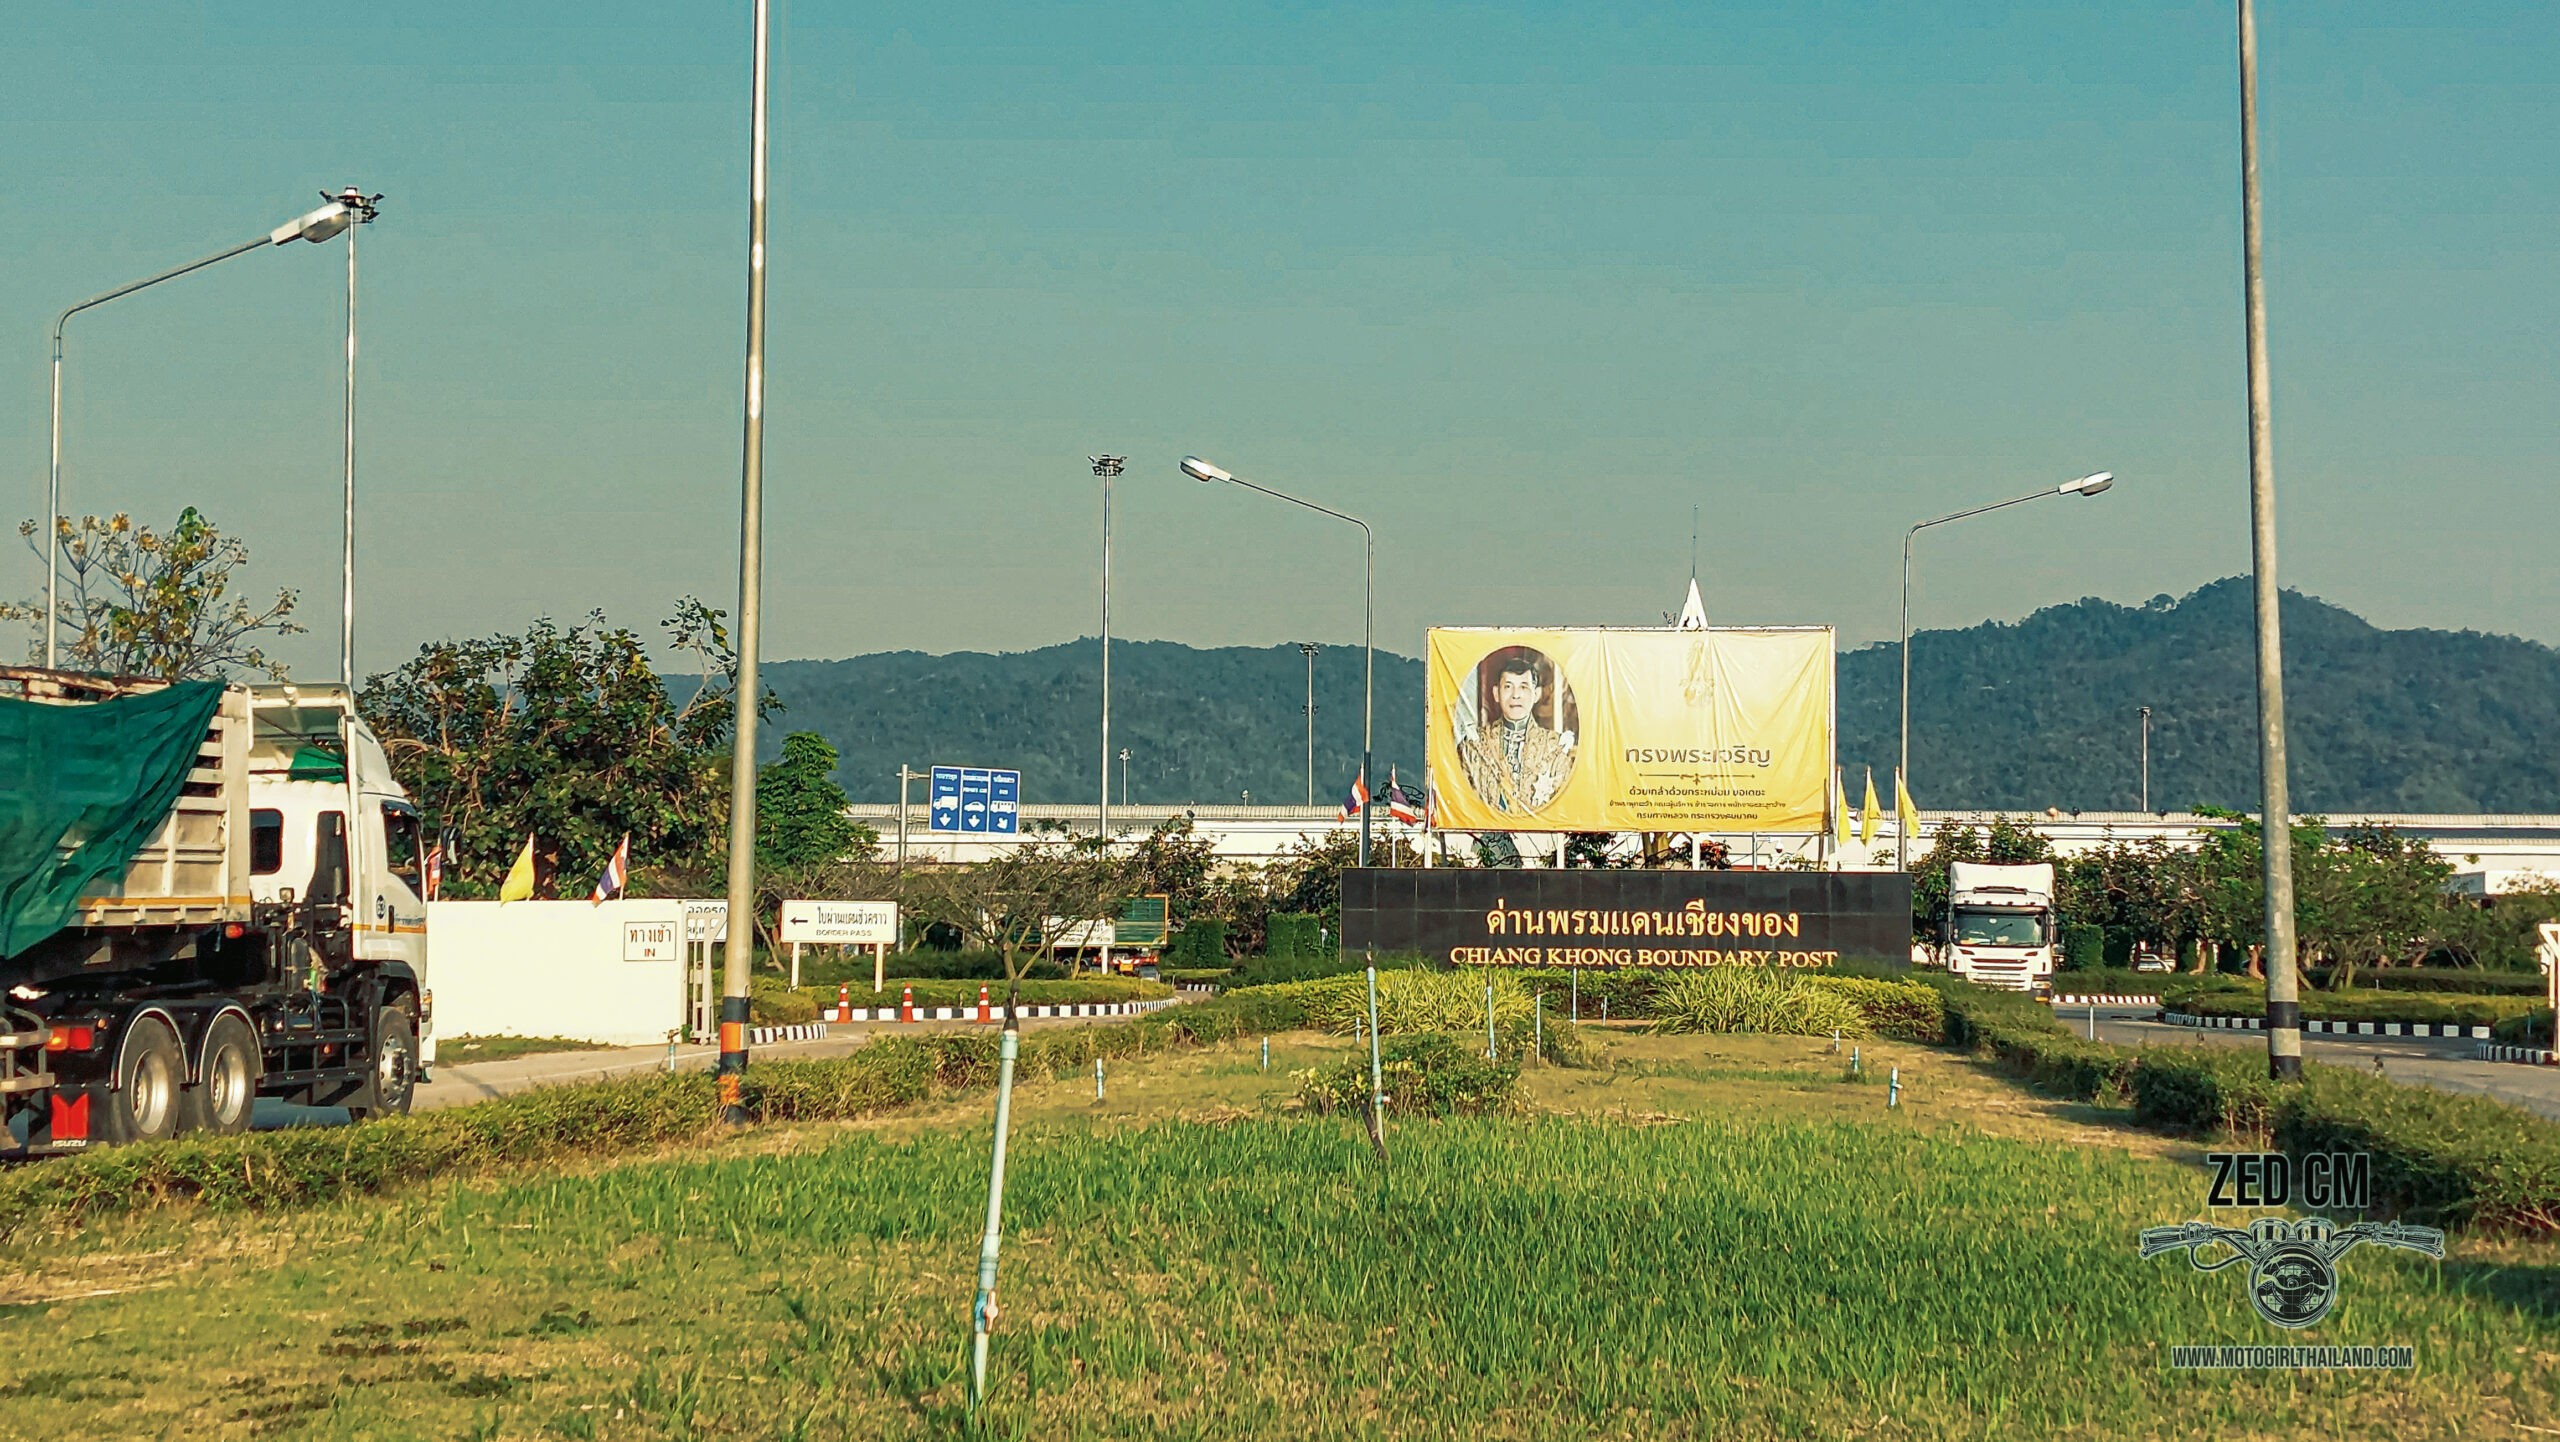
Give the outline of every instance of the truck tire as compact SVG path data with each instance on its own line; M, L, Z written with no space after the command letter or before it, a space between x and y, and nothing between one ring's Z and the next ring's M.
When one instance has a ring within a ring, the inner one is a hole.
M98 1098L105 1103L103 1123L99 1130L104 1140L118 1144L165 1139L176 1134L180 1126L184 1072L182 1051L175 1033L157 1017L144 1017L133 1022L119 1051L113 1088Z
M236 1014L224 1014L208 1029L200 1052L197 1083L185 1089L182 1100L181 1130L225 1135L245 1131L251 1123L263 1060L257 1036L248 1024Z
M418 1071L417 1025L414 1001L405 996L376 1008L372 1030L372 1070L356 1101L347 1106L351 1118L359 1121L387 1115L405 1115L411 1108Z

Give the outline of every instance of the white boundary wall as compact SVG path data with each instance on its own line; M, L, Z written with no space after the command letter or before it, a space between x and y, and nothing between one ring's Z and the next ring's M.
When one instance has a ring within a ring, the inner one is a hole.
M660 1043L682 1021L684 902L677 900L623 900L596 904L582 901L439 902L429 904L427 985L433 992L433 1031L440 1039L469 1035L554 1036L610 1044Z

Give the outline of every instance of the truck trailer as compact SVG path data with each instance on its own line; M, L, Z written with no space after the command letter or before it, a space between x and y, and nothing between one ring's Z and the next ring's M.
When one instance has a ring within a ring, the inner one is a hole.
M357 1118L407 1111L421 1075L421 1040L430 1025L421 819L344 687L174 682L0 666L0 921L0 1098L12 1143L28 1155L248 1127L257 1097L346 1108Z

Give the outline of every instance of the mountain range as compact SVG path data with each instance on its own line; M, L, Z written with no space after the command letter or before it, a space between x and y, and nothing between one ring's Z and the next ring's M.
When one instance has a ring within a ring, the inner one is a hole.
M2155 809L2256 806L2258 773L2251 593L2245 577L2131 607L2093 598L2042 609L2019 621L1919 633L1912 639L1912 792L1926 808L2132 810L2140 801L2140 707L2150 706L2150 802ZM2512 637L2423 629L2385 630L2315 598L2287 592L2282 606L2293 803L2301 811L2560 812L2560 650ZM845 659L766 662L763 676L786 709L766 724L767 751L788 731L818 731L840 751L839 781L856 800L893 801L898 767L950 764L1020 769L1025 802L1084 804L1097 798L1099 647L1088 638L1017 654L887 652ZM1111 649L1113 799L1144 803L1298 804L1307 801L1307 661L1297 646L1197 648L1170 641L1115 641ZM1839 753L1854 797L1870 767L1888 800L1897 742L1898 647L1883 641L1839 655ZM1358 768L1362 652L1327 646L1314 657L1315 801L1338 802ZM1375 692L1377 779L1421 780L1422 663L1379 652Z

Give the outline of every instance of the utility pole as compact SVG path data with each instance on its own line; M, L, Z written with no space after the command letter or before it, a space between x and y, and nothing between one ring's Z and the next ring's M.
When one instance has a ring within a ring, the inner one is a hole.
M752 0L753 25L747 327L741 503L740 590L727 891L726 967L720 1011L716 1090L723 1122L743 1126L749 1119L743 1100L750 979L755 933L755 815L757 702L760 695L761 477L763 433L767 208L769 0Z
M1117 752L1121 771L1119 801L1124 808L1129 804L1127 796L1128 774L1128 764L1131 754L1129 748L1123 747Z
M365 196L357 186L347 186L334 200L348 212L344 406L344 482L343 495L341 683L352 692L356 679L353 654L353 634L355 603L355 462L356 433L357 291L357 241L361 226L377 218L380 195Z
M897 869L902 875L906 862L907 852L909 783L915 779L927 779L929 773L911 771L903 762L897 772L899 781Z
M1109 602L1111 543L1110 504L1112 479L1122 473L1126 457L1113 455L1089 456L1094 475L1101 480L1102 502L1100 584L1101 595L1100 638L1101 655L1100 802L1097 825L1097 841L1107 849L1110 838L1110 767L1112 750L1110 736Z
M2238 0L2242 147L2242 189L2250 479L2262 787L2262 833L2266 951L2264 959L2269 1076L2274 1080L2299 1080L2302 1066L2286 738L2283 703L2270 406L2271 388L2266 343L2257 134L2256 40L2252 0Z
M2140 810L2147 815L2151 810L2149 799L2149 764L2148 755L2152 708L2143 705L2139 708L2140 728Z
M1305 658L1306 670L1305 726L1306 734L1306 805L1312 808L1314 804L1315 705L1313 687L1313 660L1319 649L1317 643L1297 643Z

